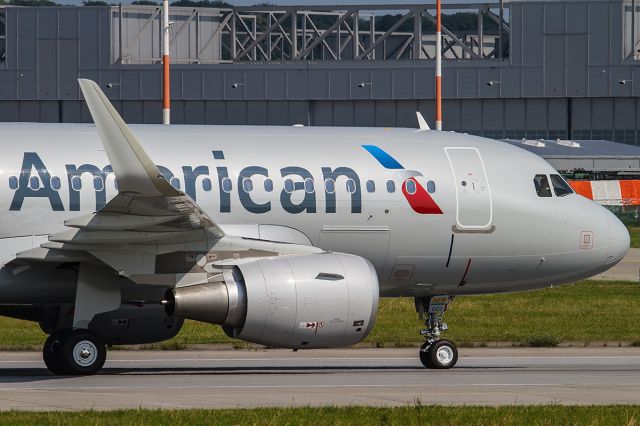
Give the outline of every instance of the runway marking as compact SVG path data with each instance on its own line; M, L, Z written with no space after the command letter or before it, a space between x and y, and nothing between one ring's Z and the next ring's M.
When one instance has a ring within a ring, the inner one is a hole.
M431 388L435 387L433 383L425 384L342 384L308 385L303 384L297 385L214 385L192 386L162 386L162 389L180 390L199 389L311 389L338 388L384 388L388 387L417 388L424 387ZM6 387L0 388L0 392L7 391L66 391L89 390L147 390L149 389L158 390L158 386L74 386L70 385L69 387ZM601 383L582 383L578 384L554 383L518 383L514 384L498 383L491 383L487 384L479 383L471 383L469 384L436 384L437 388L483 387L534 387L551 386L555 387L598 386L611 386ZM623 386L640 387L639 383L616 383L615 386Z
M108 359L106 363L123 362L211 362L236 361L252 362L255 361L273 361L277 362L288 361L385 361L417 361L418 357L392 358L362 357L344 358L329 357L297 358L177 358L125 359ZM640 356L634 356L630 355L628 356L507 356L491 356L479 357L475 356L467 357L461 356L459 360L500 360L507 359L511 360L552 359L564 359L568 360L579 359L629 359L640 360ZM38 360L0 360L0 363L41 363L44 361Z

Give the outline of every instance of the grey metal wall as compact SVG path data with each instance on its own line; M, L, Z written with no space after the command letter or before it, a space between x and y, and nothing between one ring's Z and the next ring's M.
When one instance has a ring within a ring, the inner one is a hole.
M511 1L510 57L505 60L491 59L446 61L444 69L445 128L498 137L554 138L559 137L610 139L633 144L640 142L640 68L637 61L625 56L623 30L624 8L628 0L590 1ZM434 65L430 60L409 61L342 61L183 65L172 66L173 123L292 124L378 126L415 126L415 110L421 110L427 118L433 117ZM111 8L66 8L6 8L7 46L6 61L0 61L0 121L88 121L89 117L81 101L76 82L77 77L93 78L103 86L113 84L106 92L129 122L160 122L161 71L159 65L120 64L113 61Z

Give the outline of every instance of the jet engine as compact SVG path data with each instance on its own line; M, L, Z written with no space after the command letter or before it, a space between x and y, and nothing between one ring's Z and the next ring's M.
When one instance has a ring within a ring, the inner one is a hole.
M229 336L264 345L289 348L322 348L347 346L360 342L367 336L374 324L378 306L379 292L377 275L372 265L365 258L339 253L317 254L258 259L223 270L220 281L167 290L165 308L169 315L221 325Z

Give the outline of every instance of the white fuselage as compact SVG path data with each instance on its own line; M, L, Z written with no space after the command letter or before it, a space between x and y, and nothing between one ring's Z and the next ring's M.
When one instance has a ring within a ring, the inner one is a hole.
M472 294L526 290L576 281L604 271L621 259L627 251L629 235L618 219L603 207L576 194L542 197L535 191L534 176L558 174L549 164L539 157L504 143L457 133L374 128L165 126L143 125L130 127L167 179L191 196L229 234L258 238L260 225L276 225L281 230L289 228L297 243L301 240L328 250L356 254L371 260L377 271L383 296L417 296L433 294ZM41 244L50 235L64 230L64 221L97 210L118 192L95 127L88 124L0 124L3 155L0 159L0 248L3 261L10 261L16 253Z

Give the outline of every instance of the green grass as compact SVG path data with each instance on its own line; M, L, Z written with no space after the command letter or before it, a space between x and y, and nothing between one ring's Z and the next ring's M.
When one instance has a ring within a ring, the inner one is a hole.
M630 247L635 248L640 248L640 227L638 226L630 226L629 224L628 228L630 236Z
M512 342L529 346L554 346L561 342L640 342L640 328L637 320L640 313L640 284L628 282L587 281L578 284L524 293L497 295L460 297L451 306L445 318L450 328L446 336L461 344L488 342ZM365 342L376 346L395 345L415 345L422 340L417 331L423 326L417 318L412 299L381 299L377 323ZM39 348L45 337L36 324L7 318L0 318L0 349ZM179 335L161 346L170 349L196 344L233 343L241 348L244 342L228 339L218 326L188 321Z
M496 407L442 407L418 406L387 408L347 407L341 408L332 407L320 408L274 408L207 410L129 410L99 412L93 411L65 412L0 412L0 423L15 425L116 425L120 426L133 425L242 425L360 425L366 426L381 425L436 425L440 426L457 425L581 425L596 425L637 426L640 421L640 406L576 406L570 407L552 406Z

